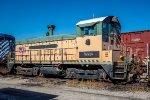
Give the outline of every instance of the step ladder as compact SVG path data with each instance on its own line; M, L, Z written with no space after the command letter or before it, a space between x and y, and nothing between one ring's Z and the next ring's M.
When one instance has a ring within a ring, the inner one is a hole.
M113 80L120 81L126 80L127 76L127 64L125 62L121 61L120 62L116 62L113 68Z

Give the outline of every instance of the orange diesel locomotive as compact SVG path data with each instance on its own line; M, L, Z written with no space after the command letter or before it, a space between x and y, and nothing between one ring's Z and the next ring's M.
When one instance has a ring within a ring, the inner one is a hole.
M124 56L124 52L121 50L120 41L121 26L117 17L113 16L108 16L104 17L97 18L81 21L76 24L76 35L53 35L53 31L55 27L53 24L48 26L49 31L47 32L45 37L41 37L29 39L22 40L16 42L16 46L15 57L10 58L8 66L10 70L18 74L29 75L37 75L41 74L46 75L54 75L63 76L68 78L87 79L106 79L108 78L114 82L119 81L125 81L129 79L130 68L131 64L130 65L131 60L128 56Z

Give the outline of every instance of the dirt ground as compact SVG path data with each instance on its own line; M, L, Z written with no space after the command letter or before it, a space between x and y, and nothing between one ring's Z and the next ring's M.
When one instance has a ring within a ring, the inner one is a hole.
M77 80L63 79L55 78L33 77L21 76L17 75L17 76L8 75L6 76L0 76L0 100L150 100L150 88L145 84L147 83L138 83L122 85L115 85L109 82L99 81L83 80L79 81Z

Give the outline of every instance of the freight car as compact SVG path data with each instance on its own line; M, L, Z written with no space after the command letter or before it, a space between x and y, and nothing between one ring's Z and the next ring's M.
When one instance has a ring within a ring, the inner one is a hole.
M135 65L139 65L135 67L134 66L134 71L136 71L136 73L143 74L143 75L139 77L143 78L147 78L145 77L149 76L149 61L150 57L149 59L150 51L150 30L146 30L142 31L138 31L130 32L122 33L121 36L121 43L123 48L121 49L123 49L129 53L130 57L132 56L134 62L139 63Z
M87 79L101 79L101 78L105 79L109 78L112 82L123 81L127 81L129 78L130 69L129 71L130 63L130 59L124 55L123 51L121 50L120 41L121 26L119 20L114 16L108 16L81 21L76 24L76 35L53 35L53 31L55 27L54 25L48 26L49 32L47 32L45 37L34 38L17 41L16 44L15 57L11 57L9 60L8 66L11 71L17 74L30 75L40 75L38 74L47 75L54 75L63 76L68 78Z

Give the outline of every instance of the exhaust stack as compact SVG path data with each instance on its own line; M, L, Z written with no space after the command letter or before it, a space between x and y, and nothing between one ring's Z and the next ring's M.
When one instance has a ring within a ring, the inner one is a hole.
M47 27L49 31L46 33L46 36L52 36L53 34L54 28L55 30L55 25L48 25Z

